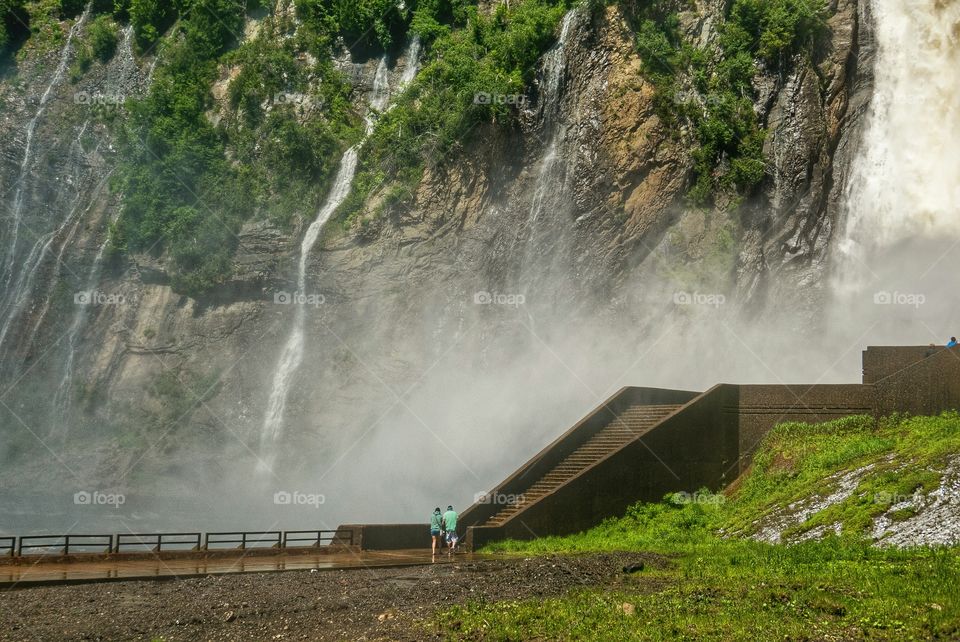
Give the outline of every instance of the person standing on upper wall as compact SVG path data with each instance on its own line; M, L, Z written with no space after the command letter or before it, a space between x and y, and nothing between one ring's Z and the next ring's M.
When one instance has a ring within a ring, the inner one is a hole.
M952 348L958 345L958 342L956 338L952 336L946 345L947 348Z

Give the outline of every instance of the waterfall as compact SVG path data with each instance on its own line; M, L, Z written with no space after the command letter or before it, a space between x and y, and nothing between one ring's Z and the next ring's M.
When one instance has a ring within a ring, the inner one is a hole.
M563 124L558 121L560 101L563 91L563 81L567 66L567 49L578 11L573 9L566 13L563 19L558 40L544 56L540 74L540 88L539 107L547 144L541 159L526 220L526 247L523 253L523 265L521 269L521 288L529 289L538 276L545 276L540 269L544 267L550 273L550 262L556 258L556 254L544 250L547 244L551 250L558 240L554 238L566 225L554 226L537 225L545 212L559 213L566 209L568 163L563 151L566 136Z
M58 64L50 81L42 95L33 118L28 122L23 156L20 167L11 215L11 226L7 251L3 267L2 278L5 294L0 305L0 310L9 310L10 306L19 301L22 294L18 289L10 290L9 288L16 263L20 229L24 206L24 186L30 169L33 153L34 134L38 123L45 111L53 92L63 80L70 58L73 40L89 16L92 4L88 4L82 15L69 30L66 41L60 53Z
M405 67L400 79L399 84L401 89L410 84L413 80L418 70L418 64L421 45L419 36L415 35L411 40L405 55Z
M75 358L77 347L77 339L86 322L88 315L91 311L91 306L81 305L75 305L75 310L66 337L66 357L61 378L54 397L52 405L54 412L54 428L51 433L58 429L61 436L66 434L67 430L66 422L68 418L72 402L72 390ZM84 291L90 292L96 288L100 279L104 256L110 240L109 226L84 282ZM97 190L101 189L106 183L112 174L108 173L104 178ZM117 220L115 216L113 223Z
M2 347L9 331L28 299L35 275L53 240L70 222L70 216L55 230L38 236L25 260L21 262L16 281L11 285L17 263L17 258L24 207L25 185L28 177L33 157L35 129L45 111L53 92L62 81L69 63L73 40L88 17L92 6L88 4L83 14L71 28L60 54L58 65L39 102L38 108L26 129L26 140L14 197L11 218L10 238L4 263L3 276L4 293L0 303L0 312L5 314L3 324L0 328L0 347Z
M874 95L859 152L846 187L846 217L838 234L835 283L841 292L859 288L878 264L878 255L905 240L923 238L960 238L960 99L960 2L947 0L872 0L877 52Z
M134 31L132 25L129 25L122 30L122 38L117 47L114 59L107 70L106 83L108 98L115 98L120 102L126 97L121 94L125 83L135 81L139 72L132 46Z
M572 28L577 15L577 9L572 9L565 14L562 22L558 40L544 56L541 71L542 78L540 86L541 106L545 125L551 126L557 114L556 112L562 87L562 82L567 63L567 46Z
M306 310L304 305L297 305L292 330L284 346L275 374L261 434L260 451L268 457L269 446L278 438L283 425L285 408L291 382L302 360L305 337ZM301 244L297 283L298 293L305 294L306 284L306 272L310 254L324 224L349 194L357 164L357 145L347 150L341 160L333 186L316 218L309 227ZM267 469L272 468L272 458L261 462L261 467Z
M53 264L59 266L64 265L63 259L78 231L97 194L101 192L112 174L110 170L93 190L93 197L84 198L85 194L82 188L78 187L77 193L72 206L64 222L51 239L51 245L56 238L62 238ZM26 341L20 343L24 346L31 346L49 311L54 298L54 291L60 284L59 279L52 278L47 285L41 310L35 317L31 330ZM88 119L80 129L71 147L77 157L78 165L86 160L82 140L90 121ZM33 293L33 283L28 283L26 291ZM80 206L84 201L88 204L84 211L80 212ZM69 231L65 231L69 224ZM32 278L36 270L31 273Z
M274 376L260 437L260 449L261 459L257 468L263 472L272 470L275 454L273 446L280 437L284 425L286 403L295 374L302 362L306 328L306 305L296 305L292 329L282 351ZM325 224L350 193L357 166L359 148L363 145L363 141L347 149L342 158L332 188L316 217L307 230L301 244L297 280L298 294L306 295L306 274L311 252ZM385 54L380 60L374 76L373 85L368 100L370 110L365 119L367 137L373 131L379 114L387 107L391 96L387 58ZM400 80L398 89L402 90L414 77L418 64L420 44L418 38L413 38L408 48L406 59L407 66Z
M389 70L387 64L386 55L380 59L380 60L374 76L373 85L369 99L369 111L365 118L366 128L366 134L369 135L373 130L379 115L385 108L390 98L389 77Z
M57 240L61 239L54 264L60 265L67 247L77 231L82 221L82 214L80 206L83 201L83 193L78 177L78 189L71 206L61 223L54 229L38 237L27 257L23 262L15 284L8 294L9 305L7 314L0 329L0 355L6 355L7 350L3 349L5 340L28 302L34 301L34 286L43 264ZM41 312L28 340L22 345L30 345L49 307L56 282L50 284ZM81 141L90 120L83 124L71 146L71 150L75 150L82 159L84 155Z

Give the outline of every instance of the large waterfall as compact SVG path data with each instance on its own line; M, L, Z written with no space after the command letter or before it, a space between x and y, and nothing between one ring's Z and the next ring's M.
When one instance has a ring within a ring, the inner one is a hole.
M292 383L303 358L306 328L306 305L297 305L291 330L283 349L275 371L260 436L260 460L258 465L261 470L271 470L275 456L274 446L283 429L286 405ZM358 154L362 142L349 148L342 157L332 188L316 217L308 228L302 241L298 265L297 290L296 296L307 297L307 271L311 252L322 230L329 219L349 195L357 168ZM366 135L372 133L378 116L389 104L391 95L387 57L385 54L379 61L368 100L369 112L366 117ZM405 57L406 65L399 83L400 90L414 78L417 68L420 46L419 38L412 38Z
M45 257L55 236L54 232L41 234L29 228L24 220L25 200L34 158L36 129L55 91L63 81L73 50L73 41L89 16L92 5L88 5L84 12L71 28L59 56L58 64L40 99L34 115L26 127L24 150L10 214L9 228L4 232L6 243L1 280L4 291L0 300L0 314L3 320L0 329L0 347L4 341L14 322L27 302L37 269ZM26 226L30 239L34 242L26 258L21 256L20 248L23 240L21 233Z
M572 9L563 17L557 42L544 56L539 76L538 107L541 119L544 150L539 160L523 232L524 247L519 253L522 262L519 288L522 292L557 293L570 291L567 265L572 218L566 216L571 212L570 175L573 169L566 133L567 124L561 117L560 108L565 89L565 80L571 37L575 32L580 11ZM535 323L532 314L528 322Z
M960 59L960 3L955 0L872 0L871 6L875 24L877 51L874 92L871 109L858 156L853 166L846 193L847 217L838 242L840 287L860 287L876 269L877 255L904 240L922 237L960 238Z

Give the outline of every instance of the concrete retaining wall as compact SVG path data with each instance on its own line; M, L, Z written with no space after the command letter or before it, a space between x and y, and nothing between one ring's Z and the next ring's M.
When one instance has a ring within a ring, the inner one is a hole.
M877 415L884 415L899 412L917 415L934 415L946 410L960 409L960 348L930 347L926 348L870 347L864 353L864 377L874 380Z
M342 525L338 527L338 537L342 532L345 536L348 531L352 533L353 545L361 550L397 550L421 548L429 548L430 542L429 523L421 524L382 524Z

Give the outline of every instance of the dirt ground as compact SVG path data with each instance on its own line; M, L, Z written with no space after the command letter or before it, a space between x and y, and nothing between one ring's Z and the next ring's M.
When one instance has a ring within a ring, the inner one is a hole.
M170 641L191 640L412 640L437 639L430 618L439 609L481 598L490 601L555 595L579 586L612 586L625 580L624 566L642 562L649 568L668 564L662 557L635 553L614 553L597 555L559 556L457 562L453 564L370 570L303 571L225 575L166 581L132 581L31 588L0 592L0 640L166 640Z

